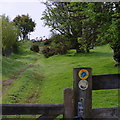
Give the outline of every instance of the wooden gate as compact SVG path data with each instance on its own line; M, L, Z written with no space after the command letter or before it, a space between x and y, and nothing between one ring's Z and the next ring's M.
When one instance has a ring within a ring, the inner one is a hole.
M64 98L66 98L65 103L66 103L65 108L67 113L65 117L70 118L75 118L79 120L85 119L87 118L91 118L97 120L97 119L102 120L108 119L116 120L120 119L120 107L118 106L119 107L102 108L92 109L92 90L96 90L113 89L119 89L120 87L120 74L115 74L97 75L92 75L92 69L90 68L74 68L73 73L74 71L73 77L74 75L74 85L73 90L69 88L69 90L67 90L69 94L68 96L73 95L71 97L72 99L70 100L69 98L69 103L71 103L73 107L71 110L70 110L69 105L67 102L67 96ZM120 96L119 96L115 96L118 97L118 102L120 102L119 99ZM69 111L71 112L69 114L68 111ZM67 108L68 106L69 110ZM120 93L118 94L120 95Z
M93 109L92 108L92 90L114 89L119 89L120 87L120 74L116 74L98 75L92 75L92 69L90 68L74 68L73 73L74 82L73 85L73 89L69 88L66 88L64 91L64 103L62 104L49 104L29 103L22 103L24 104L16 103L5 103L1 104L2 108L2 114L5 115L42 115L36 120L45 120L45 119L49 120L54 120L57 116L62 115L63 115L63 119L78 120L86 120L87 118L91 118L97 120L97 119L104 120L108 118L109 119L116 120L120 119L120 107L101 108Z

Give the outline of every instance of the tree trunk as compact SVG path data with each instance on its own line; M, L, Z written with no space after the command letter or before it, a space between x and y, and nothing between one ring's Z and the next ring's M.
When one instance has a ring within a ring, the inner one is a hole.
M80 53L79 44L77 44L75 45L76 53Z
M73 45L76 50L76 53L80 53L79 43L78 42L77 38L74 38L73 41Z
M88 53L90 52L90 51L88 47L86 49L87 54Z

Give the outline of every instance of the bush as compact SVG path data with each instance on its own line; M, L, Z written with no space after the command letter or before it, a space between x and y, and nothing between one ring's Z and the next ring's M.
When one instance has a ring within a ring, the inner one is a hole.
M115 61L119 64L120 64L120 47L114 47L114 53L113 57Z
M17 42L15 43L14 43L12 47L13 51L13 53L18 54L20 51L20 44L21 43Z
M119 63L120 65L120 51L117 52L113 54L115 55L113 56L115 61Z
M2 48L2 56L6 56L7 57L11 55L13 50L12 47L11 48L5 49Z
M31 46L30 50L34 51L35 52L39 52L39 46L34 44L34 45Z
M50 57L50 56L54 55L54 54L53 50L48 47L44 47L46 48L43 48L42 52L46 58Z
M55 47L47 47L43 48L42 52L46 58L47 58L54 55L61 54L65 54L67 51L68 50L66 46L59 46Z
M3 56L9 56L12 52L12 48L14 44L16 44L17 41L18 43L17 39L18 41L18 37L20 33L19 29L10 21L9 17L6 17L5 15L1 15L3 16L0 16L0 20L2 20L2 24L0 24L1 25L3 26L0 26L2 29L2 52Z
M46 41L44 41L44 45L50 45L52 41L50 39L46 39Z
M44 56L48 58L48 57L59 54L66 54L67 50L71 48L71 44L69 40L66 36L58 34L53 34L49 40L44 41L44 43L45 47L43 48L42 52L44 55Z

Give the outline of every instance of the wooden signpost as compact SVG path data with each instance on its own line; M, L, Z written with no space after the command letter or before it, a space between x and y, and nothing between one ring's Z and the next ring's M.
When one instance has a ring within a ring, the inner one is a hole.
M74 105L75 107L74 116L80 120L83 118L91 118L92 102L92 72L91 74L92 69L90 68L74 68L73 72L74 80L74 90L73 88L74 92L73 90L74 94Z

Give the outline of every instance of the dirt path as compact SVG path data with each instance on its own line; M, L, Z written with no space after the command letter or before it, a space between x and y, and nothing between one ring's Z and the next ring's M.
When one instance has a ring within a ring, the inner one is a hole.
M28 69L34 66L34 64L31 64L29 65L25 68L22 69L17 72L12 76L11 76L9 80L3 80L2 83L3 88L2 86L2 91L3 95L5 92L12 83L24 72Z

